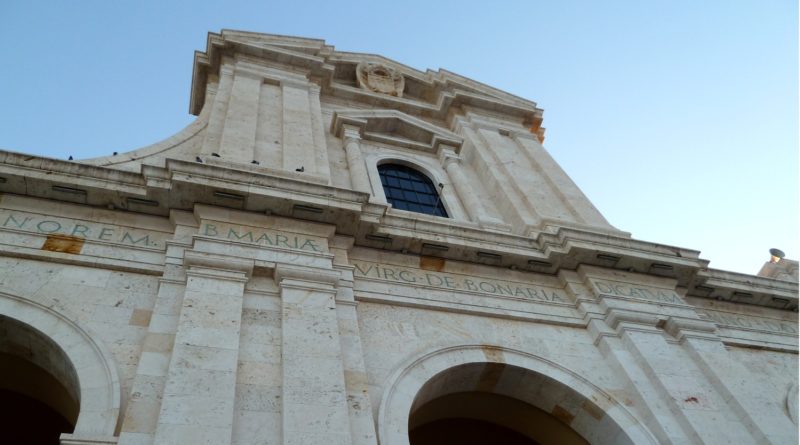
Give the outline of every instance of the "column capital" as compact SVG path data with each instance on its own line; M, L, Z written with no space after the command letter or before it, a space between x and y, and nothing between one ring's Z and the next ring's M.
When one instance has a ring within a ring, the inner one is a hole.
M316 268L312 267L281 264L277 264L275 271L275 281L279 284L282 280L287 279L319 283L335 286L341 277L340 272L333 270Z
M461 157L450 147L443 146L439 151L439 157L440 161L446 169L449 165L453 163L458 163L461 161Z
M342 139L344 139L346 144L350 140L354 140L359 141L362 139L361 134L362 127L356 125L350 124L343 124L341 130L341 135Z
M240 258L221 255L217 255L191 251L187 251L184 255L184 264L187 269L194 267L199 268L232 272L242 274L246 277L250 277L252 273L255 264L254 260L249 260Z
M679 340L686 338L696 338L704 340L721 341L717 334L717 328L714 323L704 320L670 316L667 319L664 328L670 335Z

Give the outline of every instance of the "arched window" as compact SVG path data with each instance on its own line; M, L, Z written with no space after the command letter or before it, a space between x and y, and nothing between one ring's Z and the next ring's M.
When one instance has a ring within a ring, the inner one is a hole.
M394 208L438 216L449 217L442 203L436 188L429 178L420 172L412 168L397 164L380 164L378 168L381 181L387 200Z

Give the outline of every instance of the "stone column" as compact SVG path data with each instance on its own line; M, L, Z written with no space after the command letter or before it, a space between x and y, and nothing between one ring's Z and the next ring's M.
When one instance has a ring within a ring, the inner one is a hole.
M231 442L244 286L253 267L253 261L188 252L185 256L187 280L177 327L173 351L168 370L154 443L161 444L222 444Z
M371 186L369 181L367 169L361 152L360 143L361 138L359 128L351 125L344 125L342 134L345 144L345 148L348 166L350 174L352 188L356 191L372 194Z
M478 223L482 226L500 226L504 225L502 221L489 215L481 201L472 188L461 166L461 158L451 149L442 149L440 152L440 157L447 173L449 177L471 220Z
M351 438L339 330L335 300L340 272L330 270L298 266L278 265L275 272L275 279L280 288L282 316L283 412L283 444L288 445L351 445Z

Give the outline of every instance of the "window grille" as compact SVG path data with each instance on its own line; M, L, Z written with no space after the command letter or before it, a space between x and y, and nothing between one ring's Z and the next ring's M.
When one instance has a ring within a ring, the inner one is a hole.
M422 173L412 168L396 164L383 164L378 166L381 181L387 200L394 208L438 216L448 217L437 190L433 183Z

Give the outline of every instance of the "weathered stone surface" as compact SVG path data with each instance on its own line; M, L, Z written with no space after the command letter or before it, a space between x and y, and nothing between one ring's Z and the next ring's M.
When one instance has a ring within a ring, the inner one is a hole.
M0 352L18 356L49 372L81 406L74 434L61 436L63 444L408 444L409 427L435 421L435 400L463 400L451 415L473 416L506 426L544 444L560 442L568 430L591 443L638 444L752 443L793 444L797 442L798 308L797 262L769 263L757 277L710 269L697 251L639 240L611 226L543 148L542 110L534 103L445 71L423 72L377 56L339 52L319 40L230 31L210 35L207 52L196 54L192 94L196 122L166 141L117 156L70 162L0 151ZM416 168L432 181L448 219L394 208L376 167L385 162ZM471 404L468 393L492 395L482 411Z

